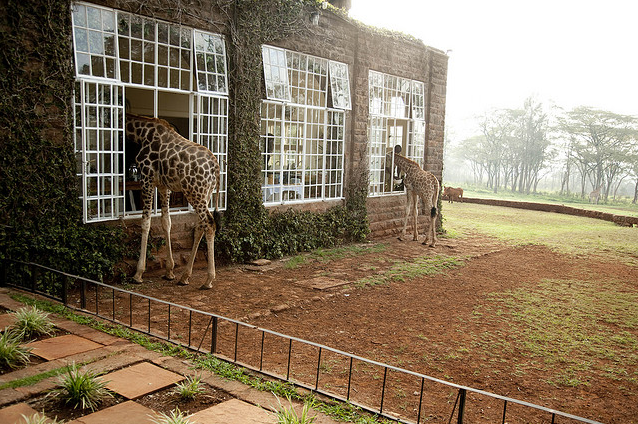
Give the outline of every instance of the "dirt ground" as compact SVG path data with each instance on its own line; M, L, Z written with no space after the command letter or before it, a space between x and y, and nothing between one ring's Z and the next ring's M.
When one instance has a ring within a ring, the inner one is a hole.
M206 291L198 290L205 278L205 263L198 262L190 286L182 287L162 279L161 270L147 271L144 284L132 286L135 291L339 349L353 354L440 379L540 405L605 423L638 423L638 377L635 370L627 370L629 378L619 379L608 373L585 373L580 384L555 383L561 364L549 365L516 344L522 342L507 320L494 315L493 294L532 287L547 279L584 280L590 282L614 280L626 283L630 289L638 293L638 269L589 257L573 257L554 252L543 246L512 247L482 235L470 235L459 239L440 239L436 248L430 248L418 242L383 239L361 245L361 252L346 251L342 256L328 258L315 254L304 255L304 262L288 259L261 266L251 265L219 267L214 289ZM461 258L465 263L435 275L408 275L388 282L389 270L424 257L450 257ZM469 422L500 422L504 402L471 395L468 401ZM418 406L418 386L414 389L404 381L389 393L385 402L394 404L399 412L415 420L414 412ZM437 395L443 406L424 401L422 420L429 422L448 422L457 392L447 389ZM527 412L516 413L516 405L508 404L508 422L551 422L551 417L536 418ZM322 370L330 375L330 358L323 358ZM368 383L378 385L381 377L376 371ZM296 360L314 362L317 357L299 355ZM513 346L499 353L499 346Z

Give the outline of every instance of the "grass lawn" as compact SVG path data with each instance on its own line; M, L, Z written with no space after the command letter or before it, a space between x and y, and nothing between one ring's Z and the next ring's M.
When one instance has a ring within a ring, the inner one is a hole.
M467 203L444 203L442 210L444 227L450 237L457 237L469 232L476 232L491 236L515 245L530 244L541 244L558 251L570 254L603 256L638 266L638 228L618 226L610 222L589 218L554 213Z

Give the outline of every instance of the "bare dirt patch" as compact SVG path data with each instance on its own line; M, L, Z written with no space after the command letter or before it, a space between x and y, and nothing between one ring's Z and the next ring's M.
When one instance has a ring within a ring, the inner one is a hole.
M370 252L348 252L328 258L315 254L305 256L305 261L293 267L291 260L276 261L267 266L232 266L218 268L214 290L202 291L197 288L205 278L205 263L193 272L192 286L182 287L162 279L162 271L145 273L146 282L132 289L145 294L243 321L409 370L607 423L636 423L638 415L638 375L635 368L614 367L615 358L592 358L587 369L566 377L563 372L565 358L535 357L526 346L525 334L509 318L507 306L494 301L494 295L529 290L548 280L583 281L594 285L598 282L613 282L629 293L638 293L638 269L590 257L574 257L554 252L543 246L512 247L485 236L474 235L460 239L442 239L436 248L389 239L363 245ZM462 259L464 263L441 274L423 275L395 272L403 263L413 263L421 257L450 257ZM499 417L504 405L483 399L473 399L471 416L478 422L483 418ZM414 408L414 393L398 387L387 397L409 415ZM425 415L432 422L447 422L456 395L449 392L438 397L447 399L448 409L428 411ZM297 361L317 361L314 352L296 354ZM638 337L636 328L616 328L610 323L615 332ZM637 352L634 347L633 358L624 358L625 363L636 363ZM378 376L373 376L369 384L378 385Z

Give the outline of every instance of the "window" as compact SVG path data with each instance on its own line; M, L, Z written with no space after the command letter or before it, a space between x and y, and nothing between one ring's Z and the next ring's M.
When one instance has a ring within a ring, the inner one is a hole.
M115 20L115 11L81 5L74 5L73 17L76 75L81 76L89 76L116 79Z
M85 3L74 3L72 11L74 52L76 69L74 134L79 177L81 182L85 221L108 220L140 213L140 185L135 165L136 148L124 140L123 127L125 111L165 119L184 137L208 147L217 157L221 168L221 188L220 207L224 208L226 201L226 159L228 136L228 90L225 46L223 38L219 35L147 17ZM171 204L173 212L190 210L181 193L172 193Z
M425 150L425 92L424 83L369 70L369 111L370 115L368 133L369 147L369 167L370 171L369 186L369 195L379 195L403 191L402 187L393 179L390 170L393 164L386 164L386 152L396 145L401 145L403 153L423 167Z
M267 100L262 101L261 115L262 193L265 204L285 203L295 201L316 201L343 197L343 158L345 134L345 109L350 109L350 92L347 65L321 58L264 45L262 51Z

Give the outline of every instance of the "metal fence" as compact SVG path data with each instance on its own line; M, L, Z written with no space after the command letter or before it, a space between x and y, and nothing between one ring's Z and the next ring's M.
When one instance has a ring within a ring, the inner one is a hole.
M212 354L218 358L277 379L283 380L337 400L346 401L367 411L398 422L409 424L428 422L467 423L579 423L601 424L595 421L515 399L460 385L372 360L323 345L258 327L211 313L144 295L52 269L38 264L15 261L0 261L0 285L13 287L41 295L60 302L72 309L82 311L142 333L197 351Z

